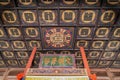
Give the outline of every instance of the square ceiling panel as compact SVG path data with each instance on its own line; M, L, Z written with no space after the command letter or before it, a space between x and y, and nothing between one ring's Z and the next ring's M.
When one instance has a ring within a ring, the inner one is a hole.
M72 49L73 48L73 44L74 32L74 28L72 27L42 27L42 38L43 36L42 41L44 44L41 45L45 46L42 48L47 49L53 50L56 49Z

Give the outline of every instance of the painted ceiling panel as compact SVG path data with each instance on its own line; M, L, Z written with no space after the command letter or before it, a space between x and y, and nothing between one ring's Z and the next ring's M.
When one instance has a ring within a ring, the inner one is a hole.
M33 48L36 45L37 49L36 55L33 62L32 67L38 67L39 60L40 58L40 54L75 54L76 63L77 67L83 67L83 65L82 60L79 49L81 45L85 48L87 59L88 57L88 62L91 68L101 68L107 67L120 68L120 0L0 0L0 67L25 67L25 66Z

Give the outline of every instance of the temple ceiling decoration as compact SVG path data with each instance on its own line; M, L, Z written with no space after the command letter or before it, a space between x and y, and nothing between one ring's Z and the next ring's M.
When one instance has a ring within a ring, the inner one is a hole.
M35 45L37 48L37 52L32 67L37 67L40 65L36 64L40 61L39 56L41 54L61 54L59 55L68 54L73 54L75 55L76 63L77 67L83 67L82 60L79 50L80 46L84 46L90 67L94 68L95 67L109 67L120 68L120 0L0 0L0 67L25 67L25 66L33 48Z

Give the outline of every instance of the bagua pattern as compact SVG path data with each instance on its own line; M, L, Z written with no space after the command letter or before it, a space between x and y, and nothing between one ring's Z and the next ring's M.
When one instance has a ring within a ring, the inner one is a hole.
M120 68L120 0L0 0L0 52L1 50L0 59L0 67L25 67L25 66L33 48L35 45L37 48L37 53L33 62L33 66L31 67L38 67L39 59L39 55L42 54L75 54L77 68L83 67L82 63L82 59L79 51L79 47L82 46L85 48L86 54L90 67L96 68L97 67L109 67Z

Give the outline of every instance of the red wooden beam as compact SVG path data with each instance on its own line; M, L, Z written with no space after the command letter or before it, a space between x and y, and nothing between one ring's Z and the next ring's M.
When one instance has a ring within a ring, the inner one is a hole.
M91 74L91 73L88 63L85 52L83 47L80 47L81 55L83 60L84 68L87 70L88 76L91 78L89 79L96 80L96 74Z
M32 63L33 60L35 55L36 51L37 48L35 46L30 56L27 64L25 70L24 68L24 72L17 75L17 79L20 80L26 75L27 70L31 67Z

